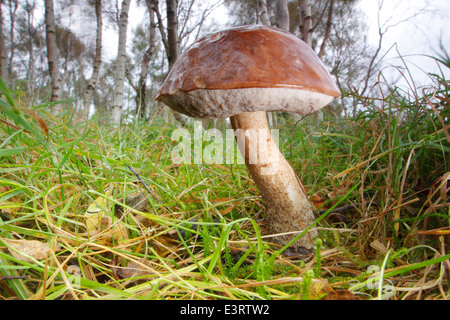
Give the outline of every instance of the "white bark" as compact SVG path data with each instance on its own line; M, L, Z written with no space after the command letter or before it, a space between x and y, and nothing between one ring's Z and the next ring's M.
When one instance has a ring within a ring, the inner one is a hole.
M301 39L311 47L312 47L312 23L311 8L311 4L310 0L299 0L300 14L300 25Z
M3 22L3 16L1 2L0 0L0 76L2 80L6 82L8 77L7 73L8 69L7 64L8 66L8 58L6 48L5 40L3 32L3 27L4 29Z
M288 31L289 31L289 13L287 4L287 0L277 0L276 5L276 14L277 26L282 29Z
M271 26L271 24L268 15L267 3L266 0L261 0L259 1L258 2L258 9L259 17L261 21L264 25ZM272 112L267 112L267 115L269 126L272 127L276 125L276 115Z
M84 93L83 102L84 100L84 108L83 112L87 117L89 114L89 108L91 103L93 92L95 88L98 78L100 68L102 60L101 61L102 41L102 26L103 26L101 10L102 5L101 0L96 0L95 5L96 16L97 20L96 41L96 48L92 74L88 84Z
M55 24L53 4L53 0L45 0L45 16L46 34L47 54L50 77L51 77L51 85L52 89L51 94L51 101L54 102L61 100L62 81L58 64L58 58L56 40L56 29ZM58 104L53 107L53 110L56 114L62 111L61 105Z
M128 13L130 5L130 0L123 0L121 10L119 24L119 33L118 50L116 67L115 82L115 90L114 99L111 112L111 119L112 123L116 124L120 123L121 116L123 103L123 94L125 74L126 50L127 35L128 17Z
M268 16L268 12L267 7L266 0L260 0L258 3L259 18L264 25L270 26L271 24Z

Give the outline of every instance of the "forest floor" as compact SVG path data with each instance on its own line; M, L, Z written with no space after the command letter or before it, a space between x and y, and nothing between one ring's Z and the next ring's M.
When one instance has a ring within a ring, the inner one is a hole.
M195 142L196 126L185 128L156 119L117 127L103 126L94 121L75 121L69 111L56 119L46 112L47 106L38 106L30 111L20 93L2 86L0 126L0 299L215 299L246 300L264 299L283 300L306 299L448 299L450 295L449 281L450 193L450 94L449 82L436 75L434 87L408 95L394 91L383 99L359 97L364 109L351 118L336 118L326 111L322 121L306 118L297 122L285 117L278 118L279 147L298 174L314 206L317 220L313 227L319 231L314 255L305 258L287 255L265 235L264 205L245 165L224 160L220 149L211 149L212 139L205 137ZM187 153L193 163L176 163L174 154L187 152L174 137L187 134L203 153L208 152L217 162L196 162L195 153Z

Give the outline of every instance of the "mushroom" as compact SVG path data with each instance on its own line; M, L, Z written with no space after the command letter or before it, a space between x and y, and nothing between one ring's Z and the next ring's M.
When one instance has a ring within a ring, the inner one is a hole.
M328 104L332 99L339 96L340 92L314 51L295 35L277 28L260 25L248 25L229 29L207 35L194 43L180 56L171 69L161 88L157 99L177 111L196 118L220 118L229 117L237 139L238 145L247 167L261 195L266 211L268 232L273 235L273 242L284 246L314 221L314 214L302 185L293 169L281 153L272 136L268 124L266 111L294 112L304 115L312 113ZM313 239L318 233L311 229L309 232L292 243L290 249L301 253L313 251L314 246Z

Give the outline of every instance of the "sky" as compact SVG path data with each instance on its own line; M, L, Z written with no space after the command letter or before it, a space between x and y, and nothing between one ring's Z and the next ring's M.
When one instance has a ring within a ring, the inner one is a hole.
M416 86L426 86L430 81L427 72L440 73L438 66L434 60L424 55L431 55L442 54L440 43L450 54L450 37L448 33L450 16L450 0L361 0L359 4L360 9L367 15L367 21L369 28L369 42L377 47L379 38L379 25L384 30L388 28L383 38L382 46L383 50L385 67L385 74L398 81L399 86L409 86L396 67L406 65L413 79ZM447 68L444 73L447 79L450 79L450 73ZM408 82L412 83L407 75ZM407 70L402 68L402 72Z
M429 73L441 73L436 61L424 55L432 55L436 57L436 53L441 53L440 44L450 53L450 36L447 32L450 28L450 0L360 0L359 7L366 16L369 29L368 41L377 48L379 39L379 25L385 32L383 36L381 56L385 55L383 74L391 81L395 81L398 86L409 87L413 81L416 86L423 87L430 83ZM226 14L226 8L222 7L217 10L216 15L220 17ZM406 67L414 81L404 77L400 72L407 75ZM450 79L450 70L443 69L446 79Z
M367 22L369 29L368 41L374 46L378 47L379 37L379 25L384 32L380 57L384 55L384 63L383 74L391 81L395 81L397 86L409 87L412 82L419 87L423 87L430 83L429 73L441 73L436 61L424 55L436 56L436 53L441 54L440 43L450 54L450 36L447 32L450 28L450 0L360 0L358 8L367 16ZM407 75L406 67L414 80L413 82L406 75L406 79L398 70ZM443 70L446 78L450 80L450 70ZM222 7L217 14L222 15L226 14L226 9Z
M450 25L450 0L360 0L359 7L366 16L369 29L368 41L374 46L378 46L379 34L379 25L385 33L383 36L382 49L380 56L385 55L383 73L390 81L395 81L397 85L406 87L413 82L417 86L425 86L431 81L426 73L432 72L439 73L438 66L434 60L424 55L435 55L441 53L440 46L441 42L450 54L450 36L448 32ZM117 29L104 29L106 42L104 44L106 56L112 59L117 53ZM141 7L137 7L135 1L132 0L129 14L131 23L142 20L147 18L147 13ZM216 22L208 21L215 24L219 21L225 21L226 9L223 5L216 9L208 19L215 19ZM407 74L405 64L414 81L400 73ZM450 71L445 71L446 78L450 80ZM131 37L132 28L129 28L129 40Z

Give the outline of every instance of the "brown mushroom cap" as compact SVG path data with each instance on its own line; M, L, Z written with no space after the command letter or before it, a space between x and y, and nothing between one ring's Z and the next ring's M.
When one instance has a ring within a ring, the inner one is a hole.
M260 25L252 25L238 27L207 35L193 44L179 58L173 66L163 85L157 98L179 112L198 118L210 118L227 117L244 112L261 111L284 111L308 114L323 107L340 94L333 80L314 51L295 35L277 28Z

